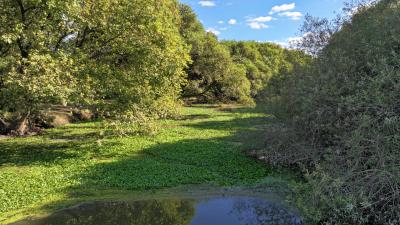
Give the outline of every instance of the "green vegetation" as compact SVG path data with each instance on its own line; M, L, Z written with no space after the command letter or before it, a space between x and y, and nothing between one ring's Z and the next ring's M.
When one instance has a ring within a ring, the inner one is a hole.
M250 95L253 99L259 97L260 93L265 89L271 78L283 73L286 71L290 71L299 60L303 60L309 57L302 52L298 51L285 49L273 43L260 43L253 41L225 41L221 43L228 47L231 53L232 58L235 63L245 68L247 81L249 79L251 86L251 91Z
M39 208L47 204L62 205L69 199L81 199L124 190L149 190L193 184L228 185L252 185L264 182L266 177L274 177L271 165L302 171L307 183L296 187L298 192L297 203L314 223L334 224L398 224L400 216L400 84L400 5L399 0L359 0L371 4L352 6L334 21L306 16L303 40L297 43L298 50L285 49L275 44L249 41L219 41L215 35L206 32L191 8L174 0L14 0L0 2L0 134L29 137L0 140L0 215L7 217ZM266 115L249 110L223 111L196 107L186 108L181 115L178 109L184 103L237 103L251 105L257 103L262 112L271 113L280 123L272 122ZM78 121L94 121L44 130L69 120L74 115ZM266 160L269 166L262 165L245 156L245 149ZM55 108L66 110L56 124L50 114Z
M105 135L97 122L75 124L48 130L41 136L0 140L0 218L5 218L17 212L28 213L47 204L57 202L62 206L64 201L91 196L100 198L104 192L127 190L151 190L182 185L197 184L222 185L252 185L262 182L266 177L274 174L272 170L246 156L242 151L259 148L263 145L263 134L264 124L271 121L269 116L246 109L222 112L219 108L193 107L185 108L180 119L160 121L160 131L154 136L134 136L118 137Z
M279 129L275 129L273 134L268 134L269 142L264 151L270 162L286 166L303 168L311 186L313 195L305 201L317 206L311 216L318 221L324 221L328 224L398 224L400 216L400 147L400 108L400 77L400 27L399 0L382 0L372 4L359 7L357 13L333 26L326 20L309 18L304 28L307 34L300 46L316 56L312 62L301 64L288 73L279 75L278 79L270 82L266 91L267 101L275 115L283 122Z
M37 125L36 121L49 105L58 104L89 108L100 117L106 117L120 121L133 122L142 121L146 118L164 117L173 114L185 76L183 69L189 59L188 50L179 33L179 13L177 1L173 0L132 0L104 0L96 1L76 0L60 1L17 0L0 2L0 115L0 132L24 135Z
M278 45L270 43L259 43L252 41L227 41L219 42L214 34L206 32L193 11L188 5L181 5L180 9L182 20L180 32L182 36L191 49L190 53L191 61L186 71L188 75L186 85L184 85L182 95L184 99L194 99L195 102L205 103L222 102L237 102L247 104L253 104L255 98L266 86L270 78L282 71L290 70L297 61L307 57L303 52L285 49ZM297 58L292 56L297 54Z
M234 102L248 104L253 104L258 92L265 87L270 77L283 69L291 66L292 62L288 61L291 51L273 44L249 42L230 43L221 43L213 33L207 33L189 6L180 4L175 0L152 1L136 0L102 0L95 3L87 0L49 1L26 0L0 1L0 134L24 135L38 131L53 120L47 113L54 104L89 110L98 118L112 120L110 124L123 134L146 130L154 119L176 116L175 108L184 100L200 103ZM135 128L128 131L122 129L126 123L136 124Z
M190 56L192 61L187 69L187 83L183 89L183 98L194 98L196 102L208 103L213 102L237 102L249 104L253 102L250 95L250 83L246 76L245 71L243 67L234 63L228 49L220 43L215 35L211 33L207 33L190 7L186 5L181 5L180 10L182 19L181 34L191 48Z

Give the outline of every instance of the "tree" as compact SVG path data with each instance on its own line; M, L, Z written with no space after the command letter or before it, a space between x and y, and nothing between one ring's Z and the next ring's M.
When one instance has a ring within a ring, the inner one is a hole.
M229 48L234 62L244 66L246 70L246 75L251 84L251 95L254 99L258 96L260 91L264 90L269 81L270 78L279 73L280 69L286 64L285 59L285 55L286 51L281 47L275 44L269 43L259 43L252 41L224 41L223 44Z
M37 113L41 105L63 100L71 93L75 85L76 81L69 69L72 65L72 61L64 51L56 51L59 40L62 39L62 32L66 32L66 22L64 18L64 9L73 1L52 1L17 0L13 1L0 1L0 21L1 68L0 105L3 112L12 112L14 117L11 123L7 123L6 129L14 130L19 134L24 134L28 128L28 119Z
M191 46L191 62L187 70L188 78L187 84L184 88L183 95L184 98L196 97L200 102L235 101L246 103L251 102L250 91L247 86L246 77L242 70L237 67L233 62L230 54L228 50L224 45L220 44L217 38L214 34L206 32L190 7L181 4L181 14L183 22L181 29L181 34L185 39L187 44ZM240 80L246 82L238 83L233 83L232 80Z
M76 40L80 47L78 51L80 59L83 63L79 74L88 78L96 88L93 94L96 105L103 106L101 110L109 115L125 115L129 117L135 117L149 116L168 116L175 107L180 91L181 85L185 78L184 69L188 60L188 51L179 33L179 26L180 22L177 2L173 0L159 1L150 1L138 0L134 1L122 0L115 0L111 1L105 1L103 5L96 1L86 6L87 13L78 13L78 20L83 22Z
M184 76L183 70L188 60L187 49L179 34L179 16L178 5L175 0L153 1L135 0L131 1L125 0L70 0L66 1L48 0L9 0L0 2L0 48L2 57L0 61L1 79L0 99L1 111L13 114L15 126L9 126L8 130L15 130L21 135L27 132L29 121L49 104L85 104L97 109L101 114L116 118L122 115L131 115L124 118L139 119L143 116L167 116L177 101Z

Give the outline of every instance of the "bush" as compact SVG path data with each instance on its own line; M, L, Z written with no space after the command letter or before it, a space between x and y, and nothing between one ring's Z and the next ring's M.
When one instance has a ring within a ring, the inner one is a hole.
M280 77L274 78L266 92L267 101L292 132L286 136L292 139L287 146L267 151L283 165L291 166L295 164L306 169L313 192L312 202L321 212L321 220L326 224L396 224L400 222L400 150L400 84L400 47L400 13L400 3L396 0L382 0L375 4L359 8L349 21L345 21L339 25L336 33L330 33L333 29L329 28L324 38L329 37L328 44L319 51L308 51L316 53L314 62L294 69ZM327 23L314 20L309 35L317 34L316 30ZM297 145L304 139L308 144ZM322 39L308 39L306 41ZM321 46L317 44L309 46ZM286 160L281 159L285 155Z

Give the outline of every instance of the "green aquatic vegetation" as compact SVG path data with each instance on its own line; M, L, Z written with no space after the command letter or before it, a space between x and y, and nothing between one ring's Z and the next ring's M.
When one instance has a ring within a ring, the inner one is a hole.
M243 151L262 146L263 124L271 121L268 115L257 113L247 109L237 110L225 110L209 107L184 108L181 118L159 121L160 132L153 136L128 136L120 137L108 135L102 128L100 122L73 124L58 128L48 130L41 136L0 140L0 218L6 218L19 213L25 215L52 202L62 203L73 198L84 198L95 193L100 196L102 192L113 191L133 191L154 190L185 185L202 184L220 186L245 186L257 184L276 173L270 168L247 156Z

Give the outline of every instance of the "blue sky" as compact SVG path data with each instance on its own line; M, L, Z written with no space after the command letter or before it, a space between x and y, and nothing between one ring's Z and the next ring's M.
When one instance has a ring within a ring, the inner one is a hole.
M284 43L298 36L299 36L299 29L303 22L304 17L307 13L314 16L332 18L343 6L345 0L208 0L181 0L181 2L190 5L195 11L206 29L213 32L218 35L219 39L230 40L246 40L267 41Z

